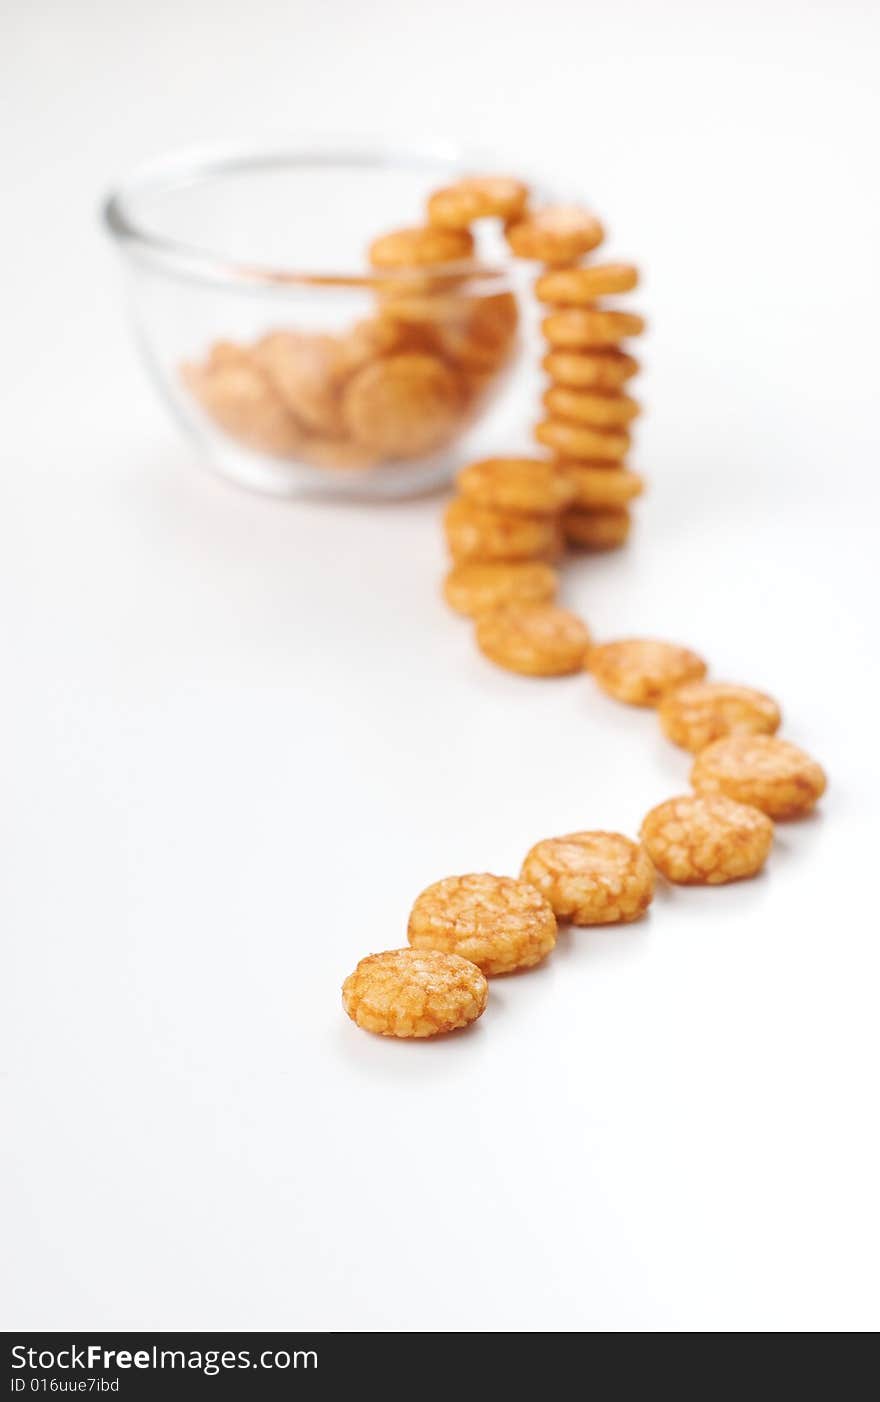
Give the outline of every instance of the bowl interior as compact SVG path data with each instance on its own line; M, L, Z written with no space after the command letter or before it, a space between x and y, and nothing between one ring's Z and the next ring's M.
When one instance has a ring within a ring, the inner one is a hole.
M380 233L423 221L425 200L432 189L475 167L449 152L395 152L347 147L336 149L322 148L184 158L153 165L129 181L110 203L110 223L124 224L129 237L133 233L235 264L295 274L356 275L365 271L367 244ZM502 241L496 230L487 230L480 252L491 263L505 262Z

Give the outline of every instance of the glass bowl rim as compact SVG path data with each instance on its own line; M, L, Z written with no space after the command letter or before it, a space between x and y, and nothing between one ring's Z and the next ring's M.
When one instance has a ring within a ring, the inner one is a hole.
M202 183L245 172L307 166L327 168L356 165L367 168L435 168L439 180L502 169L497 159L443 143L392 144L358 138L322 138L276 144L228 144L184 148L143 162L109 189L100 211L108 232L125 252L185 280L262 288L370 288L393 282L409 271L460 287L462 279L468 280L468 290L491 292L510 280L516 262L511 256L488 263L472 259L414 268L317 273L232 259L203 246L156 233L136 217L130 204L141 195Z

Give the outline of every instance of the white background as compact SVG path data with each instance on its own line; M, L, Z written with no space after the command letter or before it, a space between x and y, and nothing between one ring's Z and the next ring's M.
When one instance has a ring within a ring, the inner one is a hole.
M851 1329L877 1327L877 630L877 94L878 7L865 3L450 0L430 12L407 1L152 0L150 5L6 1L2 13L2 491L4 1089L6 1328L257 1328L569 1330ZM653 632L708 653L717 675L767 687L784 703L787 733L826 763L833 782L817 819L783 828L766 876L734 889L662 892L641 925L567 935L541 971L493 984L489 1011L472 1032L437 1044L394 1044L361 1034L341 1013L338 985L363 953L402 943L410 901L428 881L467 869L514 871L533 840L580 826L635 830L645 810L686 785L687 757L660 739L653 715L614 706L582 679L533 683L492 669L437 597L442 558L436 500L379 509L285 505L241 494L201 471L152 392L127 338L114 259L95 218L102 189L132 162L188 142L331 129L445 137L496 150L589 196L648 274L640 302L652 320L639 465L653 483L630 551L569 568L565 592L599 636Z

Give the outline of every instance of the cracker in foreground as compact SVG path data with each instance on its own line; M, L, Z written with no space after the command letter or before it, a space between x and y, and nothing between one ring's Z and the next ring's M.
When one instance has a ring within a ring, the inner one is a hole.
M617 700L633 705L655 706L670 689L687 681L701 679L708 669L702 658L685 647L653 639L625 639L598 645L591 651L588 668L602 689Z
M476 639L481 651L498 666L520 674L534 676L560 676L582 671L591 641L587 626L575 614L551 604L510 604L478 617L476 624Z
M773 823L758 809L718 795L687 796L670 799L651 810L642 824L641 839L654 865L669 881L679 884L723 884L755 875L763 866L773 845Z
M446 601L458 614L473 617L508 603L545 603L554 601L558 587L558 576L550 565L542 561L518 561L474 562L455 565L444 579L443 591Z
M555 916L549 904L537 890L524 881L483 873L449 877L430 886L417 897L409 919L408 936L412 948L438 950L459 955L472 962L487 975L498 975L534 966L555 947L557 929Z
M407 948L373 954L361 960L342 986L342 1001L346 1012L359 1027L381 1035L402 1038L425 1038L446 1033L466 1026L481 1016L487 1004L488 988L485 976L474 964L454 954Z
M772 697L749 687L709 681L695 681L677 687L663 698L658 709L658 718L665 735L676 744L693 753L697 753L715 740L731 734L774 734L781 723L781 709Z
M623 835L605 831L586 831L540 841L528 852L521 870L521 877L539 890L550 903L558 919L580 926L631 922L639 918L650 904L654 889L654 869L644 849Z
M810 811L824 792L827 785L826 775L820 765L796 745L772 735L733 734L715 741L699 753L690 775L692 786L701 794L720 793L741 803L753 805L775 820L802 816Z

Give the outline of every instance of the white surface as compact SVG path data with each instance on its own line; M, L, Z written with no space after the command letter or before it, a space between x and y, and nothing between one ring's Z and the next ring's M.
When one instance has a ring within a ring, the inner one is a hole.
M877 1327L877 586L876 277L877 8L868 4L453 3L418 21L410 4L18 3L4 6L3 443L0 514L5 650L3 1088L7 1129L6 1328L850 1329ZM196 469L136 362L121 315L115 266L94 217L101 189L129 163L189 140L358 126L468 138L584 187L649 275L641 300L652 321L640 459L653 484L630 552L569 569L565 592L601 635L655 632L705 649L719 675L765 686L784 701L787 733L827 763L833 782L819 819L782 829L769 873L737 889L663 893L642 925L566 935L545 969L493 985L489 1012L473 1032L442 1044L392 1045L357 1032L339 1009L339 982L364 952L402 943L410 900L431 879L465 869L513 870L534 839L583 825L635 830L647 807L685 786L688 759L659 738L652 715L618 708L581 680L534 684L491 669L436 597L441 558L437 502L373 510L284 506L238 494Z

